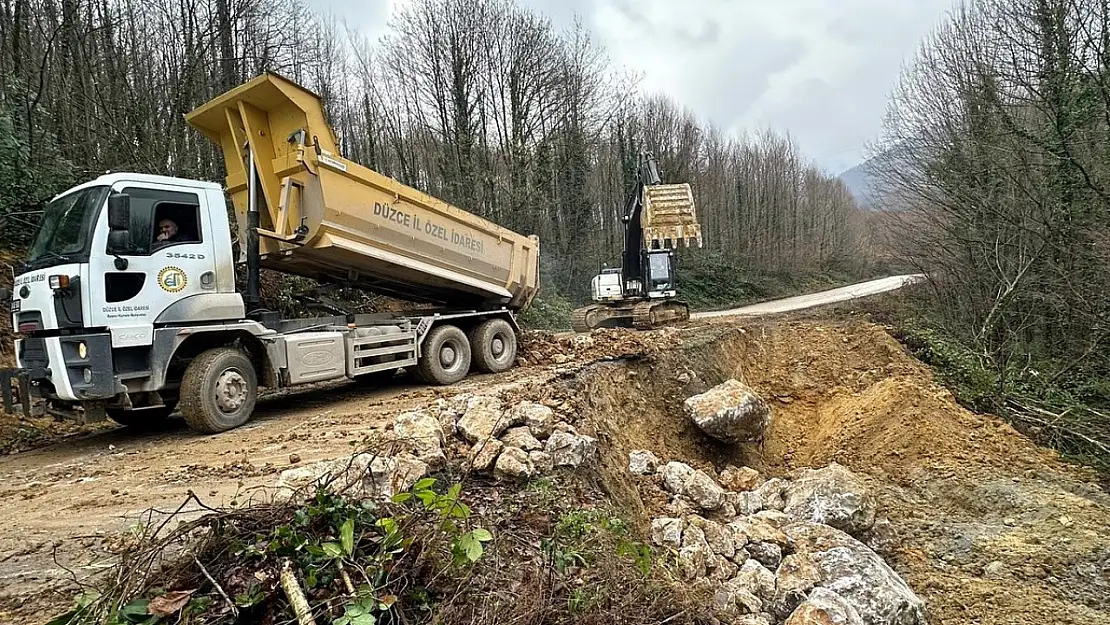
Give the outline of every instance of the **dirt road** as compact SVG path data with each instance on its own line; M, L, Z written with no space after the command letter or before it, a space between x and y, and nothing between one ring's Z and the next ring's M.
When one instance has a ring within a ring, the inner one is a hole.
M811 294L782 299L734 309L696 313L691 316L695 319L706 319L728 317L756 316L803 310L817 306L826 305L893 291L922 278L920 274L894 276Z

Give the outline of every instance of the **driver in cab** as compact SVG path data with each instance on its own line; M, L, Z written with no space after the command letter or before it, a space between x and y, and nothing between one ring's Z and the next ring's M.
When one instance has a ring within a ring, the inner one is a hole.
M182 242L189 242L193 241L192 237L179 231L177 223L169 218L160 220L158 227L158 234L156 238L155 246L160 247L171 243Z

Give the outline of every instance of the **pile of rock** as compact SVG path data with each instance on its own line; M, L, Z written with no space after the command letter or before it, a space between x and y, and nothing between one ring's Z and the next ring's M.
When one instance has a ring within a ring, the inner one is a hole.
M388 456L359 455L332 461L317 462L283 472L278 482L280 488L296 490L314 482L326 481L365 497L387 497L407 489L430 471L446 467L450 456L455 457L471 470L491 474L501 480L524 480L560 467L578 467L596 456L598 439L578 434L573 425L557 420L550 406L524 401L506 408L497 396L463 394L450 399L441 399L429 408L403 412L395 418L390 438L392 450Z
M815 470L800 470L783 479L764 479L751 468L730 468L722 473L720 482L708 474L680 462L662 463L648 451L636 450L629 455L629 471L652 479L672 496L667 516L652 520L651 542L674 555L684 579L714 595L714 608L722 622L744 625L827 623L841 625L915 625L927 622L923 603L878 554L861 541L880 534L890 525L877 519L874 499L860 479L838 464Z

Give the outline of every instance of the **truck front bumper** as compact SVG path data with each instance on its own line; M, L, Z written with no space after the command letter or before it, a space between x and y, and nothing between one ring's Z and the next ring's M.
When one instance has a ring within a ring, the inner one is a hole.
M20 370L28 379L32 393L44 398L76 402L114 399L118 391L113 366L111 335L106 333L47 337L30 337L17 340L16 352Z

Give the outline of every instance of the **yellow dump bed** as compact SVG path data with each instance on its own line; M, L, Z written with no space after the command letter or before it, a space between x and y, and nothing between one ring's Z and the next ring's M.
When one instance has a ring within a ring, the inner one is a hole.
M538 238L518 234L340 156L319 96L276 74L266 73L223 94L186 115L186 120L223 148L227 172L226 185L231 196L241 230L245 228L248 206L248 162L252 152L257 166L261 266L326 282L342 282L415 301L433 302L452 307L481 307L502 306L517 310L530 302L538 287Z

